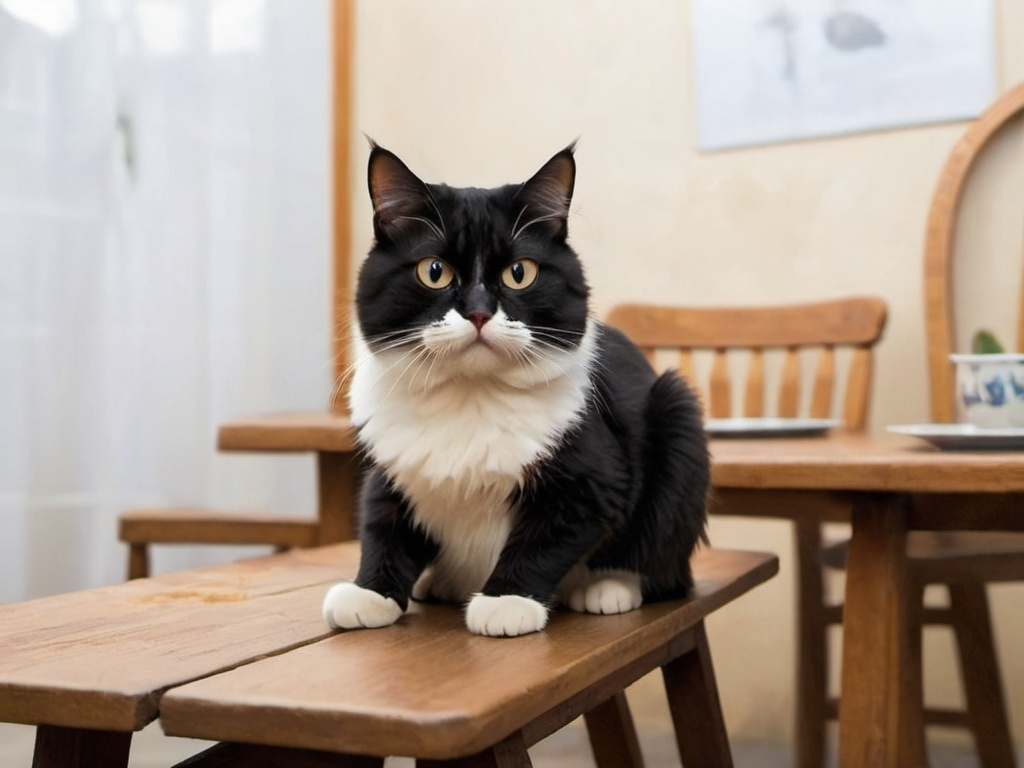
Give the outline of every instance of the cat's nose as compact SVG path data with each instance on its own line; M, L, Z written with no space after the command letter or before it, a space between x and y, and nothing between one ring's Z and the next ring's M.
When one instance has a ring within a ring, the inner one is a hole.
M484 325L494 316L491 313L483 311L470 311L467 317L475 326L479 333Z

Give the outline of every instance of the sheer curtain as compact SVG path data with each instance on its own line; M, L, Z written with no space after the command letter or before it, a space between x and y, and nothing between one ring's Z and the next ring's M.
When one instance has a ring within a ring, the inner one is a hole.
M311 458L217 456L214 443L217 424L231 416L285 409L325 407L331 385L329 310L329 33L327 0L0 0L0 602L122 580L127 553L116 539L116 514L132 506L188 504L306 513L315 505ZM239 551L162 548L155 553L154 569L165 570L238 555Z

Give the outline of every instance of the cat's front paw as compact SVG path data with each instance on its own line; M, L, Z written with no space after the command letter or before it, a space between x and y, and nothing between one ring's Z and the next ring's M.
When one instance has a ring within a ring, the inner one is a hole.
M595 575L589 582L574 589L570 592L566 602L574 611L596 614L615 614L627 612L640 607L642 603L642 596L639 577L632 573L615 573L617 574Z
M325 596L322 609L325 622L333 629L379 628L392 624L400 617L403 611L396 601L374 591L360 587L351 582L342 582L331 587Z
M470 631L482 635L511 637L538 631L545 627L548 617L548 608L538 601L518 595L489 596L477 594L470 601L466 610L466 624Z

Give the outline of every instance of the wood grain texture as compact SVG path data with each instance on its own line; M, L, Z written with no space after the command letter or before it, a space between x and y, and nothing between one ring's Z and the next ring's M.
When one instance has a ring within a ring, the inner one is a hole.
M952 422L956 420L954 371L948 355L954 351L955 319L952 278L952 261L959 209L966 184L972 168L988 142L1013 118L1024 110L1024 82L1005 93L969 125L950 153L940 174L930 205L925 238L923 283L925 308L925 322L929 376L931 420L935 422Z
M870 344L879 337L885 324L886 304L878 298L851 298L841 300L798 305L758 307L664 307L651 305L625 304L614 307L607 316L607 322L621 330L640 346L668 348L680 346L715 349L727 339L730 346L757 347L816 346L827 344Z
M334 452L320 451L317 455L317 488L318 512L317 541L322 545L356 539L356 508L361 467L359 456L352 452Z
M675 349L682 373L699 393L708 393L704 411L713 418L807 415L844 418L848 429L863 429L870 402L870 366L874 345L880 340L886 321L886 306L879 298L857 297L810 304L752 307L676 307L630 304L613 308L606 319L643 348ZM847 350L853 357L846 382L835 381L835 349ZM712 360L705 381L697 377L692 355L699 350L711 350ZM766 372L766 353L782 353L781 369L771 383ZM804 358L818 360L811 373L811 392L804 396ZM746 379L740 382L735 363L746 358ZM775 398L767 404L769 384L775 384ZM835 391L841 391L842 404L833 404ZM740 399L733 395L742 390Z
M332 224L333 276L332 293L333 353L336 387L333 393L330 411L343 416L347 411L347 372L351 363L352 281L352 201L351 196L352 156L352 94L355 35L355 0L332 0L332 123Z
M638 739L633 720L624 691L620 691L610 698L585 713L585 720L588 736L595 759L598 768L643 768L643 760Z
M235 419L222 425L218 430L217 447L223 451L295 452L327 451L344 453L357 451L356 431L347 415L324 412L285 412L281 413Z
M466 756L493 745L620 668L671 643L708 614L770 577L777 570L777 560L771 555L703 550L694 558L697 592L691 600L653 604L622 615L594 616L559 610L543 632L507 640L472 635L465 629L460 609L449 605L417 604L397 624L380 630L345 632L308 646L172 690L163 699L160 718L167 734L371 754L400 754L437 759Z
M731 752L718 694L710 651L703 622L694 627L695 647L693 652L679 657L663 667L662 671L669 706L675 729L679 751L685 768L732 768Z
M1016 762L1000 672L997 662L997 656L988 599L985 584L974 581L949 586L950 607L960 661L967 713L981 765L985 768L1015 768Z
M906 508L893 496L881 495L876 497L861 497L854 509L855 528L851 541L844 613L846 627L856 628L860 642L845 644L841 687L839 759L842 766L902 766L906 768L924 768L923 726L921 708L905 705L914 698L912 686L920 680L919 674L907 673L907 668L920 661L920 649L913 651L912 628L906 618L907 611L920 606L920 595L912 592L909 582L906 557L907 535Z
M1024 493L1024 454L1017 452L964 452L938 451L913 438L894 435L878 435L836 432L827 439L813 438L773 439L769 444L762 440L717 439L711 441L713 485L718 489L766 489L795 490L924 492L931 493L952 492L986 494ZM968 530L979 527L968 523L972 512L965 507L958 512L950 508L949 514L962 518ZM1012 509L1012 502L993 497L992 502L1001 505L998 515L1003 516ZM983 516L987 513L978 505L976 513ZM1017 513L1021 520L1024 525L1024 514Z
M129 543L140 542L157 543L172 542L246 544L264 544L287 547L309 547L318 543L318 527L315 519L184 507L180 508L138 509L123 513L119 520L119 540Z
M298 550L282 555L164 575L113 586L0 606L0 721L33 724L43 723L82 729L134 731L156 718L160 696L166 688L325 637L327 632L319 611L325 585L354 574L358 559L358 546L350 544L316 550Z

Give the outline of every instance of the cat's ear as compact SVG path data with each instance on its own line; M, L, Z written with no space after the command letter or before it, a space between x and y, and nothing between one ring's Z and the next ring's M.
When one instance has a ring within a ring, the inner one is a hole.
M427 186L394 154L373 143L368 165L368 186L374 212L374 230L378 239L383 238L394 241L397 237L409 234L414 227L425 227L440 238L443 226L439 220L437 210Z
M576 169L573 153L576 145L574 143L551 158L533 177L523 184L516 196L516 201L523 205L513 232L513 239L528 228L540 228L551 237L563 239L567 236L567 220L574 187Z

